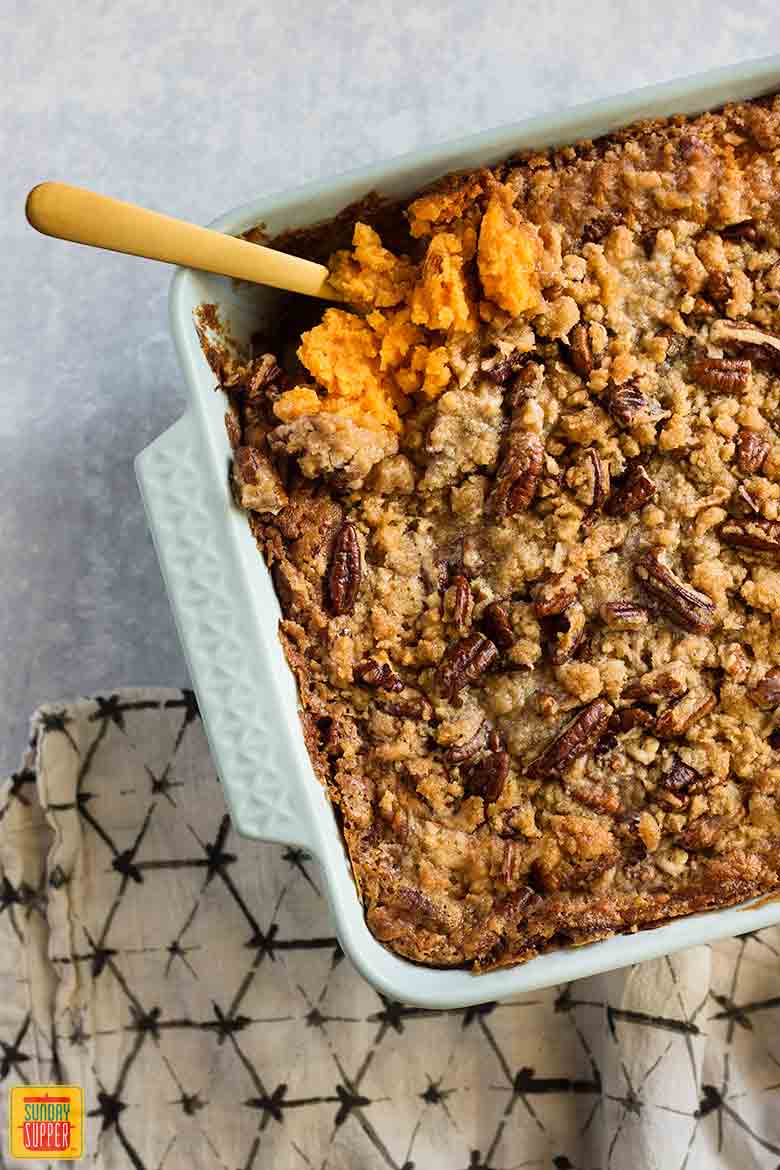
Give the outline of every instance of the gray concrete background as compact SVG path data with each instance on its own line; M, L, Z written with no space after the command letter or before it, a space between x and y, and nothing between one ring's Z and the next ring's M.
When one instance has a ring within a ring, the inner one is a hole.
M16 767L30 712L39 702L131 684L183 684L186 674L132 473L132 457L182 412L183 396L165 319L169 272L161 266L44 239L26 226L22 211L27 190L43 178L65 179L200 222L251 198L460 134L653 82L780 50L776 0L689 0L499 3L492 0L410 3L310 0L237 0L223 7L212 0L79 0L3 0L4 65L0 114L3 279L0 283L0 467L0 770Z

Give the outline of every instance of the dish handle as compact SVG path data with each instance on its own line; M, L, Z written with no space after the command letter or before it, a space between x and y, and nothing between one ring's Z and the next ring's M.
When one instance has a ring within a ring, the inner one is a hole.
M269 683L258 680L258 664L267 656L241 595L242 577L228 527L230 503L224 484L214 483L195 421L187 413L136 457L135 468L153 540L214 761L221 779L233 822L240 835L312 849L309 828L300 815L296 789L295 763L285 737L278 732L287 722L280 697Z

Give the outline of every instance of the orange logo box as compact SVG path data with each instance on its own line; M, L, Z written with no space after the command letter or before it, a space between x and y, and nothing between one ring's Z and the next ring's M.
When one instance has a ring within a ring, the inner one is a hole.
M83 1088L71 1085L43 1085L39 1086L16 1086L11 1088L9 1119L10 1130L9 1151L11 1159L30 1159L43 1157L47 1160L82 1158L84 1149L84 1111Z

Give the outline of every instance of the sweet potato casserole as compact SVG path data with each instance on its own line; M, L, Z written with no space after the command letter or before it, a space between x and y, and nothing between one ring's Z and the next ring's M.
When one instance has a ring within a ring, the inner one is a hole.
M369 928L387 946L420 963L486 969L747 898L780 885L780 99L761 99L699 116L638 124L602 140L516 157L488 169L448 177L401 208L373 200L318 231L281 242L315 257L340 242L328 260L338 304L308 304L311 321L289 317L270 351L220 364L220 382L229 395L234 487L272 574L283 613L280 634L299 687L306 744L338 813Z

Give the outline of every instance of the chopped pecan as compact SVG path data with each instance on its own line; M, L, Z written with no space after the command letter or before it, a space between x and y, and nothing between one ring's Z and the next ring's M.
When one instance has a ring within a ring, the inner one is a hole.
M284 375L273 354L267 353L254 361L252 370L246 383L246 395L251 398L259 396L270 386L284 379Z
M402 690L404 684L392 669L388 663L380 663L371 657L357 664L354 669L354 675L358 681L369 687L395 692Z
M479 753L485 745L488 737L488 730L487 725L484 721L477 730L469 739L453 745L445 754L445 762L449 765L457 765L469 760Z
M562 613L575 601L578 595L576 578L569 574L562 572L553 575L540 584L536 589L533 604L534 612L537 617L545 617Z
M721 236L725 239L731 241L744 241L742 240L754 241L757 237L757 231L755 222L752 218L748 218L741 221L724 226L720 231Z
M681 833L677 837L676 842L678 846L688 851L695 852L701 851L711 848L723 834L725 828L731 824L730 818L723 816L703 816L695 820Z
M495 644L499 650L507 650L514 644L515 636L505 606L498 602L492 602L484 610L481 619L481 624L485 633Z
M469 768L465 781L465 789L469 794L482 796L486 803L492 803L498 800L503 791L509 772L509 754L504 750L499 750L488 754L481 760Z
M724 522L719 529L720 540L727 545L740 550L773 554L773 557L780 557L780 522L757 517L740 520L731 519Z
M734 494L729 501L729 508L733 515L739 519L743 519L756 516L760 514L760 508L744 484L739 484Z
M674 738L683 734L713 710L716 704L716 696L700 688L692 690L683 696L674 699L662 713L658 715L655 724L655 735L663 739Z
M550 656L552 661L556 666L571 660L582 641L585 633L586 623L586 613L580 601L576 600L562 613L549 620L553 623L553 645Z
M641 509L646 503L654 497L657 491L656 485L643 466L639 464L634 464L609 498L606 510L612 516L623 517Z
M535 495L544 464L544 448L540 437L536 433L520 431L511 435L508 451L497 471L493 489L488 500L488 508L499 521L509 515L528 509Z
M483 370L485 377L499 385L505 384L513 374L519 370L528 359L528 355L516 349L507 356L498 360L489 369Z
M453 579L451 586L452 594L448 595L451 602L451 618L457 629L462 631L466 625L472 604L471 586L467 578L462 574L456 574Z
M603 623L612 629L629 631L640 629L647 625L648 619L648 608L628 600L616 600L609 602L603 603L599 610Z
M694 380L707 388L728 393L734 392L742 389L748 384L751 373L751 363L747 360L727 358L700 358L691 366L691 373Z
M407 685L404 689L407 693L398 698L390 699L375 699L376 705L380 710L396 717L418 720L427 720L432 717L433 711L430 703L422 691L411 685Z
M665 562L663 548L659 546L649 550L635 565L636 575L646 588L657 600L667 616L684 628L696 633L709 633L714 627L716 622L714 605L710 597L683 582Z
M618 425L624 427L631 427L641 422L658 420L662 413L658 403L649 400L639 387L637 377L616 386L615 384L608 390L605 401L606 409Z
M501 879L504 885L511 889L517 886L521 875L524 849L518 841L508 840L504 844L504 849L501 867ZM526 906L533 896L533 891L526 887L516 891L517 895L516 902L518 913L523 907L523 902Z
M234 452L241 446L242 432L240 421L235 411L231 408L226 413L224 417L225 426L231 448Z
M623 222L621 215L614 211L605 211L592 217L582 226L582 243L599 243L603 241L613 228Z
M526 769L526 774L533 779L543 779L551 775L558 774L578 758L588 753L596 744L606 729L613 710L612 704L598 697L581 710L568 725L530 764Z
M621 697L633 701L640 701L652 703L657 703L665 699L682 696L686 692L687 687L683 676L664 668L659 668L647 672L639 679L624 688Z
M611 731L600 737L594 748L593 752L594 758L599 759L608 754L618 746L619 742L617 736Z
M652 713L640 707L628 707L617 712L611 717L609 726L611 731L615 733L625 733L636 727L653 727L657 719Z
M733 321L723 319L713 322L710 332L710 341L729 350L735 349L742 353L744 357L757 361L769 362L773 367L780 362L780 337L746 320Z
M738 433L736 441L736 448L737 464L740 470L746 474L753 475L760 471L770 449L770 444L763 434L753 428L741 427Z
M699 772L683 762L679 756L675 754L670 768L660 779L662 786L669 791L678 795L683 794L687 795L698 791L702 791L705 786L704 779Z
M572 368L584 381L588 381L594 367L594 361L588 328L584 323L580 322L573 327L569 335L569 358Z
M768 710L780 706L780 669L773 669L765 674L763 678L754 686L748 689L748 695L752 702L761 709Z
M589 527L603 507L608 498L610 490L610 479L608 466L600 457L595 449L589 448L585 453L590 465L592 481L592 499L583 517L582 523L585 527Z
M237 503L247 510L276 514L282 510L288 502L288 498L280 479L268 456L256 448L248 446L240 446L235 450L232 471L233 485Z
M338 530L333 541L328 578L328 589L331 612L335 615L342 615L352 612L358 596L362 573L361 554L355 525L350 522L344 522Z
M710 274L706 281L704 290L707 297L722 309L732 295L731 282L728 274L721 269Z
M469 683L473 683L487 670L498 654L495 644L481 633L475 631L462 639L452 642L445 652L436 673L437 685L443 696L451 701L455 699L460 691Z

